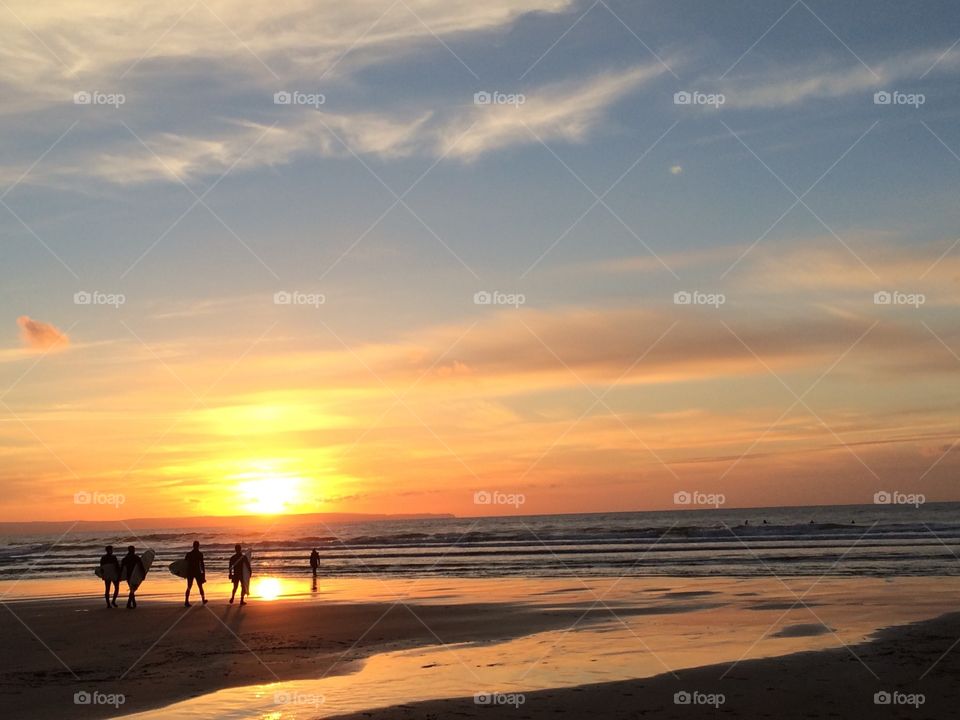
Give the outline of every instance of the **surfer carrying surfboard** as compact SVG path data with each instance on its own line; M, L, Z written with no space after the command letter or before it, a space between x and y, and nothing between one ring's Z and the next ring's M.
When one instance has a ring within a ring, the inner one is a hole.
M135 546L130 545L127 549L127 554L120 563L120 577L127 579L129 591L128 599L126 605L127 609L132 609L136 608L136 602L135 593L139 585L138 578L141 580L146 575L147 571L140 557L136 555Z
M207 604L207 599L205 598L203 586L205 582L205 568L203 556L199 549L200 545L198 541L194 541L192 550L185 555L185 560L187 564L187 586L185 596L185 607L191 607L189 600L191 589L195 580L197 585L203 604Z
M108 545L105 549L106 553L100 559L100 575L104 582L104 596L107 608L117 607L117 598L119 591L120 565L118 558L113 554L113 545ZM110 587L112 584L114 589L112 602L110 596Z
M233 584L232 592L229 603L233 604L238 585L241 585L241 595L240 604L241 606L246 604L245 598L249 591L249 582L252 574L252 570L249 557L242 552L242 548L240 544L235 544L235 554L229 559L229 577Z

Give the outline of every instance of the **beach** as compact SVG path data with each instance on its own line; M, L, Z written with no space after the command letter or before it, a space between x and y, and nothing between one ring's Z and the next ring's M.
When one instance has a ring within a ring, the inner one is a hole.
M254 598L248 606L228 605L220 592L188 609L171 597L144 597L135 611L104 609L99 598L5 602L0 624L5 647L0 657L0 702L10 718L245 718L271 717L301 720L323 717L551 717L561 713L578 718L588 711L601 717L679 717L706 709L674 704L674 692L689 692L693 704L723 693L722 713L755 718L766 712L799 717L831 715L814 703L831 703L840 716L873 708L873 694L882 690L927 693L923 713L954 696L944 680L955 676L957 664L949 652L918 685L918 679L960 636L960 616L950 615L960 584L957 578L841 579L608 579L585 583L555 579L522 582L436 579L417 583L328 584L328 597L296 600ZM348 593L372 592L375 586L383 597L366 603L345 599ZM891 717L908 710L893 707Z
M952 614L928 621L884 631L873 641L846 648L800 653L775 658L743 661L734 667L725 663L664 674L645 679L526 693L522 706L503 705L498 708L477 704L473 698L427 702L341 716L343 720L430 720L442 718L573 718L598 717L613 720L723 716L730 718L955 718L960 695L956 679L960 673L960 653L950 650L960 636L960 614ZM694 693L698 699L723 701L718 705L692 705ZM677 693L691 697L691 704L676 704ZM890 704L876 704L877 692L890 699Z

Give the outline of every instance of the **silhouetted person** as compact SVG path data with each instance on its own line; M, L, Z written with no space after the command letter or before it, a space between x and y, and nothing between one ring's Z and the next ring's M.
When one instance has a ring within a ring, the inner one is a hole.
M241 596L240 605L246 605L245 599L248 589L248 585L242 582L244 567L252 576L252 569L248 558L242 552L241 544L235 544L235 554L229 559L229 577L232 581L233 587L229 603L233 604L238 585L239 583L241 587Z
M118 558L113 553L113 545L108 545L105 549L106 553L100 559L100 566L102 571L105 588L104 593L107 608L117 607L117 598L119 591L120 565ZM107 577L108 573L107 567L114 567L114 578L112 581ZM110 587L112 583L114 589L112 603L110 597Z
M203 586L205 582L205 568L203 555L199 550L199 541L194 541L192 550L185 555L185 559L187 563L187 586L185 596L185 607L190 607L189 596L195 580L203 603L204 605L208 602L204 594Z
M314 548L311 553L310 558L310 567L311 567L314 580L316 579L317 575L317 570L319 565L320 557L318 552L316 548Z
M141 559L135 552L135 547L131 545L127 549L127 554L120 563L120 577L125 576L128 583L129 593L126 605L128 609L136 608L136 600L135 595L136 589L131 583L131 579L135 570L139 569L142 575L141 581L145 577L146 571Z

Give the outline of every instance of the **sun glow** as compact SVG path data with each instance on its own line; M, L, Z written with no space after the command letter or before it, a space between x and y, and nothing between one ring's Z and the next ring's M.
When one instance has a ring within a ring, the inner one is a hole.
M245 511L258 514L273 515L292 511L295 507L303 503L302 492L303 481L301 477L265 468L261 470L236 477L236 486L240 505Z
M253 596L266 600L276 600L282 593L282 587L280 581L276 578L267 577L259 580L254 583L253 592Z

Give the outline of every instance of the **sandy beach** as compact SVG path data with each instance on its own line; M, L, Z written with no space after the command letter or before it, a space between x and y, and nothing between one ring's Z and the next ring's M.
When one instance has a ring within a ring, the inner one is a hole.
M525 581L526 599L518 597L520 586L499 580L421 583L416 601L255 600L245 608L226 605L223 598L187 609L170 599L144 598L136 611L102 609L95 599L6 602L0 620L5 649L0 655L0 702L8 718L98 718L134 715L145 718L260 718L269 710L278 718L304 720L321 717L392 718L581 716L602 706L601 717L678 717L706 710L674 704L674 693L687 691L694 705L722 696L721 711L740 718L789 709L797 717L863 714L873 707L876 691L922 692L928 697L920 712L949 703L956 692L948 686L959 665L951 652L937 662L960 636L960 615L950 615L958 583L953 579L855 580L831 579L821 581L798 606L795 602L811 582L721 578L708 582L696 579L599 580L593 585L557 580ZM93 703L77 702L77 694L99 694ZM401 586L377 584L385 594ZM890 716L915 709L898 707Z
M794 654L770 659L744 661L731 668L727 663L663 674L652 678L527 693L521 706L505 705L493 707L476 703L474 698L421 703L341 716L342 720L437 720L441 718L525 718L529 720L563 717L577 718L594 717L609 719L709 717L715 715L731 718L955 718L960 695L956 679L960 673L960 653L950 651L960 637L960 614L949 614L936 619L883 631L875 640L847 648ZM677 692L704 700L724 698L720 706L675 703ZM890 705L877 705L874 694L885 693L892 699Z
M123 714L166 704L228 686L267 683L281 679L320 677L329 672L345 673L355 669L355 662L374 653L421 645L500 639L572 625L584 611L575 609L549 611L525 607L500 605L418 606L414 612L404 606L388 604L321 605L279 603L244 609L221 602L204 606L198 603L188 610L173 603L140 607L135 613L104 610L88 602L22 603L0 616L0 627L6 648L0 655L0 703L7 718L111 717L121 713L115 707L75 705L74 692L124 693Z

